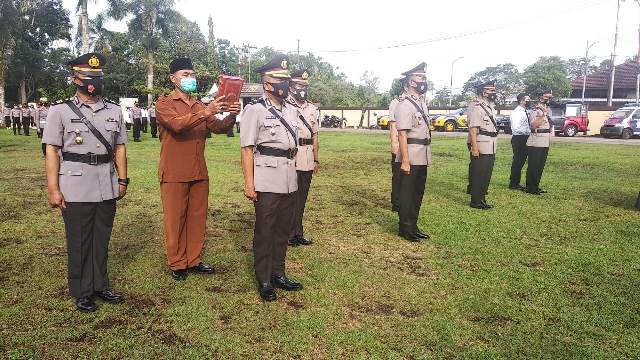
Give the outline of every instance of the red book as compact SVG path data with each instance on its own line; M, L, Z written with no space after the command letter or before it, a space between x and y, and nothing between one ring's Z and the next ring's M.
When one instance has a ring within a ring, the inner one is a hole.
M244 81L241 77L236 77L224 75L219 75L219 84L220 84L217 95L220 96L225 96L224 101L228 103L232 103L239 102L241 92Z

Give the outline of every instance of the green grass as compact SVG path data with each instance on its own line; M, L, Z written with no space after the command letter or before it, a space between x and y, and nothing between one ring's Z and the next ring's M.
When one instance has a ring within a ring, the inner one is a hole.
M395 237L398 219L389 209L390 174L387 136L380 134L321 133L321 172L313 181L305 224L314 246L288 250L287 273L305 284L300 293L280 293L276 303L262 304L255 291L251 250L253 207L243 196L238 139L216 136L208 144L206 157L211 178L207 238L204 258L219 270L214 277L190 276L184 284L172 281L165 265L161 208L157 178L158 143L150 138L128 145L131 183L126 199L120 202L110 248L109 270L114 289L126 295L126 302L117 306L103 304L97 312L89 315L76 312L66 289L66 250L61 216L47 206L43 164L36 138L14 137L0 129L0 358L17 359L31 358L194 359L287 359L570 358L638 358L640 354L640 213L632 209L639 189L639 147L559 143L552 148L542 186L550 192L539 198L507 190L511 151L507 141L501 140L488 200L496 207L488 212L469 209L465 190L468 155L463 138L436 138L433 144L434 164L430 169L419 225L432 234L432 240L418 245Z

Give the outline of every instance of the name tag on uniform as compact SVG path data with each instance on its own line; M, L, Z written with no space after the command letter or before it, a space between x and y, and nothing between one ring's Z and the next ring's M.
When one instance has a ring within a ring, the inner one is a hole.
M80 119L70 119L70 122L73 123L82 123L82 120Z
M264 118L267 119L278 119L274 116L272 115L268 115Z
M107 117L106 122L116 122L118 121L113 118L108 118Z

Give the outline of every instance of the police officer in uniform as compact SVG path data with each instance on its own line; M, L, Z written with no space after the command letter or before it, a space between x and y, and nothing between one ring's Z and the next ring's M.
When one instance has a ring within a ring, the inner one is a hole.
M392 212L399 212L400 183L401 179L400 163L395 161L399 151L398 132L394 112L395 108L399 102L399 98L395 98L390 102L389 109L389 131L391 150L391 160L392 182L391 196ZM406 92L406 85L404 79L401 81L404 89Z
M552 99L553 95L551 90L544 90L539 93L539 102L532 115L533 120L530 125L531 129L531 133L527 141L528 157L529 157L526 175L526 192L530 194L537 195L545 193L539 186L546 162L550 144L550 139L553 133L552 128L552 124L549 115L549 106Z
M42 142L46 145L46 168L49 204L62 210L67 241L68 265L68 282L70 295L76 299L76 306L79 311L92 312L96 310L95 297L110 303L120 303L123 297L111 290L107 272L108 247L116 211L116 200L125 196L128 183L127 172L127 162L125 144L127 140L126 130L119 106L102 98L104 55L89 52L69 62L73 72L73 83L76 87L76 95L71 99L52 106L48 113Z
M10 105L6 104L3 108L4 123L6 128L9 129L11 126L11 112Z
M494 103L496 96L495 79L484 83L476 87L477 100L469 105L467 112L467 119L469 128L468 141L468 146L470 153L469 176L469 191L471 195L471 199L470 206L473 208L487 210L493 207L486 202L486 196L492 173L495 160L497 141L497 129L495 119L495 112Z
M137 102L136 101L131 111L133 122L133 134L134 142L140 142L140 134L142 126L142 119L141 121L142 112L140 108L139 107Z
M287 102L289 86L288 56L279 53L265 65L256 70L261 73L265 96L257 103L246 106L241 115L241 130L240 135L242 164L244 179L244 195L254 202L256 216L253 241L254 267L260 297L267 302L276 300L275 287L288 291L296 291L302 289L302 285L286 277L285 270L285 260L288 240L293 236L293 212L296 202L296 191L298 187L295 161L297 149L298 130L297 126L298 110Z
M49 107L47 98L40 98L39 105L36 109L36 113L35 120L38 131L38 137L42 139L42 134L46 123L46 119Z
M156 114L156 106L155 102L149 107L148 112L150 120L150 125L152 138L157 138L158 128Z
M427 168L431 163L431 135L428 122L428 110L424 94L427 90L426 65L424 62L404 73L406 90L400 98L393 112L398 132L399 151L396 160L400 165L402 173L400 183L399 214L399 235L405 239L414 242L429 239L429 235L419 229L417 223L425 188L427 176Z
M19 134L17 135L22 135L21 127L22 117L22 113L21 108L17 105L15 105L11 112L12 125L13 133L14 135Z
M32 119L31 117L32 113L30 108L27 103L22 104L21 115L21 119L23 132L25 136L30 136L29 132Z
M317 174L319 162L319 142L318 138L319 116L320 116L318 108L313 104L307 101L309 86L309 72L306 68L294 72L290 81L289 98L288 102L298 110L297 125L299 135L296 162L298 185L295 213L295 220L294 224L295 230L294 235L289 241L289 246L306 245L311 245L312 241L304 237L303 216L308 195L313 175Z

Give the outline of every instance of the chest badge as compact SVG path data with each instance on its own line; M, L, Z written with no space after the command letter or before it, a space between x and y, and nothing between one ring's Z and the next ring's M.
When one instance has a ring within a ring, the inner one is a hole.
M76 136L74 140L75 140L75 143L79 145L83 144L83 139L80 135L80 131L81 130L77 129L75 131Z

